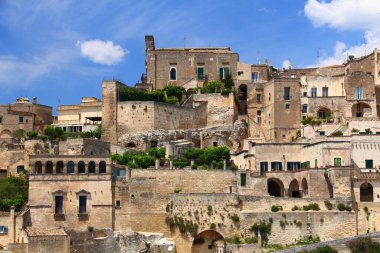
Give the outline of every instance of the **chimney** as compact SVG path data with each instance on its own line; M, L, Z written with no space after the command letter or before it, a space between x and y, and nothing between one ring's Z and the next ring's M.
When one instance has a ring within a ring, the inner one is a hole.
M33 97L33 104L37 104L37 97Z
M145 35L145 40L146 48L147 52L149 50L155 50L155 46L154 39L153 35Z
M378 51L376 47L374 50L374 84L376 85L380 84L379 79L378 61Z

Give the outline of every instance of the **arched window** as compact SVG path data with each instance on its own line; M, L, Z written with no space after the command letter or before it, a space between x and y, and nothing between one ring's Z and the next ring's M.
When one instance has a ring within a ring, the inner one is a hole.
M95 172L95 162L94 161L90 161L88 167L88 173L90 174L94 174Z
M170 71L170 81L176 81L177 79L177 72L176 68L171 68Z
M67 172L68 174L72 174L74 173L74 169L75 165L73 161L69 161L67 164Z
M36 163L35 161L35 167L34 165L35 169L35 174L42 174L42 163L41 161L37 161Z
M56 165L56 173L59 174L63 174L64 167L64 163L62 161L58 161Z
M308 191L308 184L306 178L303 178L301 183L302 193L303 197L308 196L309 192Z
M360 202L373 202L373 186L369 183L363 183L360 187Z
M52 174L53 172L53 162L51 161L47 161L45 167L45 173L48 174Z
M101 161L99 164L99 173L106 173L106 162L105 161Z
M297 198L300 198L301 196L301 194L299 190L299 184L297 180L295 178L294 181L293 179L289 185L288 194L289 197Z
M80 174L84 174L85 172L85 163L83 161L79 161L78 164L78 173Z

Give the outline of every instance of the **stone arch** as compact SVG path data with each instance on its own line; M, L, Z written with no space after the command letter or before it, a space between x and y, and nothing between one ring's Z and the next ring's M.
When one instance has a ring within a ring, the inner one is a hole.
M279 197L284 197L284 185L282 181L276 178L271 178L267 180L268 195L269 194L270 196Z
M359 118L364 117L364 112L367 112L372 113L372 110L370 105L364 102L359 102L355 104L354 104L351 109L352 113L352 117L356 117Z
M36 161L34 165L35 173L36 174L42 174L42 162L40 161Z
M73 174L75 170L75 165L73 161L69 161L67 164L67 173L69 174Z
M12 138L12 132L10 130L6 129L5 129L1 131L0 134L0 138Z
M309 194L308 186L308 182L307 182L306 178L303 178L301 184L302 196L308 196Z
M90 161L88 165L88 173L91 174L95 174L96 169L96 165L94 161Z
M331 110L329 108L325 107L320 107L317 112L317 117L321 119L327 119L329 114L331 114Z
M219 241L224 240L224 237L219 232L212 230L207 230L200 232L194 239L192 245L192 253L200 253L217 252L215 246L216 248L216 246L215 242Z
M4 149L8 148L8 143L5 141L4 141L0 143L0 148L4 148Z
M53 162L51 161L47 161L45 165L45 174L52 174L53 172Z
M59 174L63 174L64 172L64 165L63 161L58 161L56 165L56 173Z
M360 202L373 202L373 187L370 183L364 182L360 187Z
M85 169L85 163L83 161L79 161L78 164L78 173L80 174L84 174L86 172Z
M240 115L246 115L247 113L247 96L248 91L247 86L246 84L241 84L238 88L239 93L238 97L240 102L238 110Z
M298 179L294 179L290 182L288 192L288 196L294 198L299 198L301 197L301 193L299 188L299 184L297 180Z
M101 161L99 164L99 173L106 173L107 172L106 169L106 162L105 161Z

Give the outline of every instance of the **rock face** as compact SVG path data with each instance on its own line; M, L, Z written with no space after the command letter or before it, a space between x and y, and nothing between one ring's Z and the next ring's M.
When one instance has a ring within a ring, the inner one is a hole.
M218 146L226 146L232 148L233 153L240 150L242 146L241 140L242 140L248 137L248 127L246 123L242 121L237 121L232 125L212 127L212 128L193 129L187 130L161 130L149 131L144 133L134 134L128 134L122 135L119 139L120 144L126 147L136 148L142 150L149 148L153 143L159 146L163 146L165 142L166 142L184 139L193 142L195 146L201 147Z
M159 233L148 233L126 232L114 232L110 229L105 229L103 230L98 230L90 232L88 231L77 231L71 230L66 232L70 235L71 244L69 252L98 253L102 253L106 252L113 253L152 253L159 252L163 253L168 252L174 253L176 251L167 251L169 245L173 245L172 249L176 248L174 242L164 238L163 234Z

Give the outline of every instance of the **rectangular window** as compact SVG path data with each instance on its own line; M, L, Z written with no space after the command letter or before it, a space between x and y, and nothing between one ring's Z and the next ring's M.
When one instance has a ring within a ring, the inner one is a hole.
M301 165L301 163L299 162L287 162L287 170L290 171L296 170L300 169Z
M261 94L258 94L257 93L256 98L257 103L261 103Z
M0 226L0 234L8 234L8 227L6 226Z
M17 168L17 173L22 173L23 172L25 168L24 169L24 165L18 165Z
M282 171L282 163L280 162L271 162L271 170L274 171Z
M302 107L302 113L307 113L308 111L308 105L307 104L303 104Z
M285 109L288 109L286 110L290 109L290 104L288 103L285 104Z
M247 186L246 185L246 173L241 173L240 176L240 183L242 184L239 184L243 187Z
M219 74L220 80L225 80L227 75L228 75L229 71L229 68L228 68L222 67L224 68L220 68Z
M319 135L321 136L325 136L325 131L319 131Z
M87 211L87 196L79 196L79 213L81 214L85 214Z
M243 71L238 71L238 76L241 76L245 73Z
M121 207L121 201L120 200L116 200L116 202L115 206L117 207Z
M341 166L341 158L334 158L334 166Z
M286 100L290 100L290 87L284 87L284 99Z
M260 169L261 173L268 171L268 162L260 162Z
M328 97L328 87L323 87L322 90L322 96L324 97Z
M311 97L317 97L317 88L312 88L311 91Z
M362 87L356 87L355 92L355 97L358 101L359 100L363 99L363 92Z
M315 168L319 167L318 166L318 161L319 160L315 159Z
M250 77L252 77L252 81L254 82L258 82L259 78L259 72L252 72L252 76Z
M19 116L19 123L23 123L24 121L24 117L23 116Z
M55 214L62 214L63 212L63 196L55 196Z
M1 115L0 118L0 124L2 124L3 119Z
M197 79L200 80L204 80L204 68L202 67L198 67L197 70Z
M307 97L307 92L303 92L303 97Z
M373 160L365 160L365 165L366 167L365 168L369 169L373 169L374 168L373 164Z

